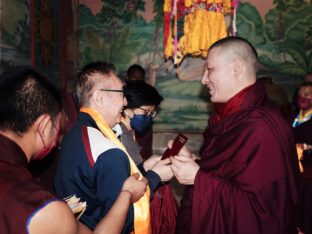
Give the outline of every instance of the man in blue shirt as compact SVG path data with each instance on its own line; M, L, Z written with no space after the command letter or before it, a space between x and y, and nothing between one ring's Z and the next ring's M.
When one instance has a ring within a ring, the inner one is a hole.
M96 225L100 220L108 211L118 196L123 183L128 176L132 174L134 170L138 170L130 158L118 139L118 132L113 132L114 126L120 122L123 109L127 102L123 95L123 84L117 76L113 65L102 62L97 62L86 65L80 73L76 91L79 98L80 109L77 122L64 138L61 147L61 155L56 175L55 181L57 194L61 197L65 197L74 194L82 198L88 204L87 209L80 219L86 226L93 230ZM168 161L162 162L155 162L147 168L143 166L143 175L148 178L150 190L154 190L161 181L162 176L172 174ZM129 210L128 216L124 228L123 233L129 233L135 228L136 218L134 214L135 204ZM144 206L145 211L141 212L137 210L136 214L146 214L146 218L141 222L149 226L149 198ZM149 197L149 188L146 193L144 197Z

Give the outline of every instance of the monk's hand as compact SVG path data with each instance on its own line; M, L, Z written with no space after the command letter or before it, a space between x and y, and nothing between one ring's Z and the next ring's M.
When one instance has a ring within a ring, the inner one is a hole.
M166 159L158 161L152 169L161 179L161 181L168 181L173 177L173 173L170 166L171 162L169 158Z
M184 145L179 152L178 155L181 156L187 157L193 159L193 160L200 159L198 156L190 152L188 148L187 149L186 145ZM173 140L169 140L167 145L169 149L170 148L171 149L172 148Z
M176 178L179 182L180 184L187 185L193 185L194 183L195 177L200 167L199 166L192 158L188 157L181 156L179 155L180 156L170 157L171 163L171 168Z
M152 169L157 163L158 162L161 160L161 156L157 155L152 155L151 157L144 161L143 166L144 170L147 171Z
M144 194L147 188L148 181L144 178L139 179L139 174L133 174L133 175L129 177L125 180L121 191L129 192L131 195L131 202L133 203L139 200Z

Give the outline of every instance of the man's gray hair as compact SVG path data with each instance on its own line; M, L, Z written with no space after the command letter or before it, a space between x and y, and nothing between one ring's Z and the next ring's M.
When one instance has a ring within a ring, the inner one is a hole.
M78 76L78 81L76 85L76 97L78 101L79 107L84 106L88 106L89 104L90 98L91 98L94 86L99 82L99 76L97 75L103 75L108 77L108 79L111 74L116 74L116 69L114 65L110 63L104 62L95 62L85 65L81 70L81 71Z

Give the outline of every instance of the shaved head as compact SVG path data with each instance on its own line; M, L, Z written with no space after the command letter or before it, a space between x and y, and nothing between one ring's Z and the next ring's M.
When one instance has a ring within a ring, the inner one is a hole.
M207 86L208 89L211 96L211 102L216 103L226 103L234 96L243 89L255 83L256 81L256 74L258 67L258 60L257 53L251 44L245 39L237 37L227 37L216 42L209 48L208 55L206 62L206 69L202 80L202 84Z
M228 61L232 61L237 58L244 62L246 65L249 74L255 74L258 70L258 56L256 51L254 47L245 39L238 37L227 37L218 41L212 45L209 49L209 51L216 49L218 49L220 55L222 55Z

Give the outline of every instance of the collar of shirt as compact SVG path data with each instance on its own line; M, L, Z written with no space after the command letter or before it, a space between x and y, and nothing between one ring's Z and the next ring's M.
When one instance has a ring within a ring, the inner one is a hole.
M122 133L122 129L120 125L121 124L116 124L112 129L117 137L120 138L120 137Z

